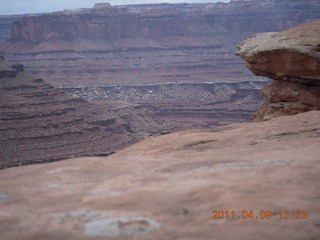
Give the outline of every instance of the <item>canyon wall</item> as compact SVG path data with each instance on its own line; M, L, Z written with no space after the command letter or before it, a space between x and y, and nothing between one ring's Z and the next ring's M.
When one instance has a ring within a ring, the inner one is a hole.
M9 15L1 16L0 14L0 42L4 42L9 40L11 34L11 30L12 26L14 23L15 22L21 21L24 16L27 16L25 15Z
M145 113L131 105L123 106L105 102L103 107L87 102L80 98L72 97L42 80L24 72L23 65L7 63L1 56L0 59L0 169L6 167L57 160L69 157L89 155L108 155L146 137L144 131L158 125L148 118L152 113Z
M54 85L59 85L75 83L80 84L108 84L166 82L198 82L226 80L230 79L234 80L246 79L252 76L234 54L236 45L247 37L258 32L280 31L304 22L320 19L320 2L315 0L307 1L298 0L292 1L264 1L244 1L227 3L187 4L172 4L115 6L97 5L91 9L80 9L33 16L24 17L22 21L18 21L13 24L11 34L8 41L0 46L0 51L12 61L17 61L23 63L28 71L39 74Z
M264 86L270 81L263 78L256 78L244 66L240 58L234 55L236 45L247 37L257 32L280 31L293 26L320 18L320 2L315 0L305 1L263 0L261 1L233 1L229 3L185 4L167 4L112 6L108 4L97 4L91 9L79 9L25 17L20 21L14 22L8 41L0 44L0 51L13 62L20 62L24 64L27 71L42 77L55 86L76 94L71 88L86 92L88 88L111 87L106 97L91 95L90 100L102 103L104 98L113 101L128 102L127 94L117 93L116 87L123 87L132 95L131 100L157 112L155 120L167 121L167 130L196 128L251 120L262 101L257 92L257 86ZM173 84L175 95L170 101L161 102L167 91L172 92L168 88L158 87L163 91L156 91L159 97L146 101L142 98L138 99L142 83L146 94L156 86L163 83ZM208 95L207 82L212 83L222 83L229 86L219 92L219 98L213 97L200 100L202 95ZM252 89L244 87L249 97L242 95L243 99L234 105L231 95L244 89L235 89L236 86L245 85L249 80L254 82ZM196 92L187 83L198 83L197 91L198 97L183 98L184 94ZM256 102L245 101L253 95Z

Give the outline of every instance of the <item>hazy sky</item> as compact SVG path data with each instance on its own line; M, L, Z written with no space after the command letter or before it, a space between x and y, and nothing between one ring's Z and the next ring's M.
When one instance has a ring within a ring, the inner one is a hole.
M32 13L50 12L67 9L80 8L91 8L95 3L100 2L108 2L114 5L132 4L151 3L194 3L217 2L229 2L229 0L111 0L107 1L101 0L0 0L0 15Z

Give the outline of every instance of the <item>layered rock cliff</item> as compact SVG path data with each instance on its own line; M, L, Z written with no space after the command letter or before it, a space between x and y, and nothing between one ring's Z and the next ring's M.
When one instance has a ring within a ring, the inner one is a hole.
M26 17L14 24L8 41L0 45L0 49L11 61L24 63L26 70L39 75L52 84L76 95L89 89L108 88L109 93L103 93L103 97L91 94L90 101L98 100L101 104L105 98L112 101L126 101L130 98L136 103L145 105L149 109L156 109L156 120L161 120L168 130L206 127L251 120L261 101L257 95L257 88L267 84L268 80L255 78L243 65L240 59L234 55L237 44L247 37L257 32L278 31L306 22L320 18L320 4L317 0L305 1L265 0L261 1L233 1L229 3L183 4L162 4L123 6L97 5L91 9L78 9ZM245 90L250 97L244 96L235 103L232 95ZM162 86L162 83L172 84L174 91ZM139 98L142 84L145 91L143 97ZM217 92L209 90L217 83ZM197 88L199 97L192 97ZM186 92L190 92L191 97L185 99ZM156 94L148 94L149 91L156 92L159 97L155 98ZM121 86L126 92L115 90ZM169 101L161 101L169 94ZM225 86L220 89L219 83ZM189 83L196 87L190 87Z
M144 138L143 132L148 129L154 129L154 125L144 113L144 112L129 105L125 106L106 104L102 107L87 102L80 98L72 97L42 80L24 72L23 65L7 63L1 56L0 64L0 168L24 164L51 161L69 157L87 155L107 155ZM137 131L141 134L133 134ZM151 122L152 126L148 126Z
M0 14L0 42L4 42L9 40L11 33L11 29L14 22L16 22L21 21L24 16L27 16L25 15L11 15L1 16Z
M243 1L226 3L206 4L170 4L103 7L98 5L94 8L60 12L26 17L14 23L9 41L0 46L0 51L12 60L22 62L28 71L39 74L53 84L61 85L66 84L103 84L166 82L198 82L215 81L231 79L246 79L250 74L233 54L237 43L256 32L280 31L299 24L320 18L320 2L315 0L305 1L301 0L289 1L262 0L264 1Z
M261 109L257 114L255 120L266 120L278 116L294 114L312 110L320 110L320 21L314 22L306 23L279 33L266 33L254 35L239 45L239 51L237 54L243 58L248 68L255 74L259 76L265 76L274 80L271 84L263 88L263 93L265 101Z

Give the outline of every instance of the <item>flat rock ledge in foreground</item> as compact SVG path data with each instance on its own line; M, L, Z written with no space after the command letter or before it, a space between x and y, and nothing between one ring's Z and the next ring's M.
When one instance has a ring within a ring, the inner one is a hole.
M0 231L2 240L21 239L25 240L46 239L90 239L193 240L236 239L283 240L320 239L320 157L320 111L310 111L296 115L275 118L268 121L238 124L202 130L184 131L148 139L108 157L85 157L39 165L31 165L2 170L0 176ZM235 218L212 219L214 210L235 211ZM272 219L260 219L259 212L268 210L272 212ZM254 218L242 219L241 212L253 210ZM307 215L306 219L295 219L297 210L306 211ZM290 211L290 218L284 219L278 211Z
M277 116L290 115L307 111L320 109L320 21L313 21L315 22L306 23L279 33L265 33L257 34L249 38L238 46L239 51L236 53L245 61L247 66L255 75L267 77L274 79L272 83L263 89L263 93L265 101L262 107L255 117L256 120L267 120Z

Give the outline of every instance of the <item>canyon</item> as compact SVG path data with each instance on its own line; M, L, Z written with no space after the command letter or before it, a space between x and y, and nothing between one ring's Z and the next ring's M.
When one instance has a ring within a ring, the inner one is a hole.
M257 88L255 95L259 96L261 82L245 82L235 83L231 88L229 83L212 83L200 84L190 83L177 85L169 84L141 85L132 92L132 88L128 86L116 87L111 86L67 88L64 89L68 94L43 80L24 71L24 65L7 62L2 56L0 58L0 169L28 164L49 162L79 156L107 156L146 138L180 130L186 127L192 128L195 122L201 127L210 127L214 125L222 125L235 120L241 121L247 117L253 104L259 104L260 97L256 98L252 94L253 88ZM175 116L170 118L171 108L178 108L174 114ZM229 98L223 94L229 92L232 106L229 102ZM188 103L188 109L179 102ZM207 93L199 95L199 91ZM177 93L184 93L179 97ZM119 99L115 96L123 96ZM222 110L226 106L230 107ZM179 124L183 121L184 125Z
M78 9L24 17L20 20L12 23L10 35L5 36L8 40L0 44L0 53L14 63L23 63L26 70L43 78L51 84L69 93L83 97L85 92L90 95L86 100L102 102L106 100L127 102L129 98L136 104L154 110L156 119L161 120L168 131L216 126L221 124L242 122L251 120L262 102L258 89L269 83L268 79L255 77L243 65L240 58L234 55L237 44L256 32L278 31L320 18L320 4L317 0L305 1L300 0L288 1L262 0L264 1L232 1L228 3L186 4L162 4L115 6L108 4L97 4L91 9ZM219 98L216 97L217 92L211 93L209 89L213 86L217 87L220 83L226 87L219 88ZM196 86L199 96L194 96L192 86ZM93 89L99 89L100 94L91 94ZM184 98L185 92L190 92L191 97ZM233 95L237 95L238 100L235 104ZM239 92L246 93L241 100ZM151 97L148 92L158 92ZM126 93L117 89L126 89ZM168 93L173 96L166 99Z
M281 240L320 239L320 174L320 120L318 83L319 79L319 32L320 20L303 24L278 33L264 33L251 36L239 45L238 54L254 74L272 77L272 83L264 88L264 103L258 112L254 122L241 123L195 130L186 130L149 138L108 156L84 156L43 164L37 164L2 170L0 176L0 226L1 238L5 240L24 239L76 239L80 240L97 239L181 240L244 239ZM77 126L84 134L73 137L73 143L83 140L90 144L90 139L106 133L101 129L90 134L92 123L97 116L92 116L91 108L101 111L111 89L106 85L74 88L68 88L69 96L41 79L25 74L21 64L8 63L1 58L0 73L2 114L0 124L2 132L5 120L12 125L18 116L24 123L31 124L26 117L33 116L33 129L46 126L38 132L45 133L44 129L51 129L45 115L60 109L67 121L73 116L81 117L77 125L57 121L59 131L74 132L69 129ZM118 91L111 94L123 96L129 102L137 101L136 95L152 103L153 94L159 91L159 84L150 84L149 89L143 84L138 86L136 94L132 96L130 86L113 86ZM252 81L244 82L239 81L236 93L230 95L230 99L235 103L250 95ZM127 136L128 127L119 111L111 129L119 129L116 145ZM224 89L230 93L229 84L221 83L207 83L206 87L216 94L202 96L205 101L214 101L213 96ZM164 84L168 102L175 96L169 90L177 86ZM196 89L203 86L185 82L183 88ZM21 125L22 134L29 130L28 135L36 135L25 125ZM179 97L192 99L194 92ZM70 101L76 104L75 109L70 109ZM102 104L98 109L94 106L102 99ZM17 140L11 134L9 140ZM246 100L255 102L255 97ZM110 102L118 107L120 103ZM280 108L282 103L288 108ZM84 145L76 145L81 150ZM146 119L140 114L142 122ZM81 96L77 98L69 95Z
M159 125L150 118L151 114L132 104L119 104L104 102L103 106L96 104L89 103L80 98L73 97L47 83L43 79L35 77L25 72L23 65L10 63L0 56L0 169L19 165L45 162L64 159L69 157L95 155L107 156L149 136L151 131Z
M261 104L262 99L261 94L261 89L266 83L258 80L254 81L231 82L203 83L178 83L142 84L114 86L106 85L92 86L64 87L63 90L72 96L79 97L91 102L103 104L106 101L121 101L133 103L148 111L153 113L153 120L163 124L153 130L154 133L166 131L172 132L186 129L199 128L205 128L223 125L236 122L245 122L252 118L252 117Z

